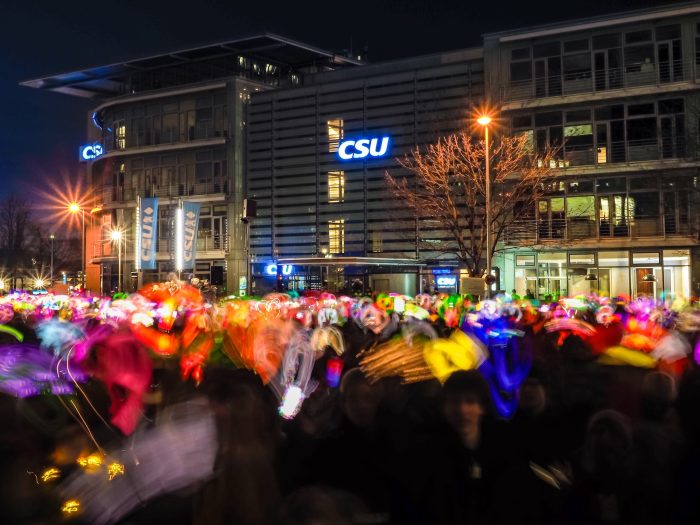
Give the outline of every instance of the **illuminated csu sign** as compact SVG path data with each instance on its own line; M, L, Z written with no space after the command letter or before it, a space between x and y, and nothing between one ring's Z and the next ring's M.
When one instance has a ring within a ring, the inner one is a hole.
M369 157L379 158L388 155L390 138L386 136L385 137L369 138L354 140L346 140L340 143L338 150L338 156L344 160L363 159Z
M276 263L270 263L265 266L265 271L266 275L272 276L277 275L278 267ZM281 265L281 274L285 276L291 275L293 271L293 265Z
M85 161L92 160L102 155L104 151L102 144L98 143L93 143L91 144L82 145L79 150L79 157L81 161Z

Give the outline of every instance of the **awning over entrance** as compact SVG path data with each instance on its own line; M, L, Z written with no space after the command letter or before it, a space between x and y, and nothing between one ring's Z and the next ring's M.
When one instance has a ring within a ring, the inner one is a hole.
M395 258L359 257L354 257L341 256L337 257L303 257L283 258L278 260L278 264L285 265L328 266L412 266L425 266L425 263L417 259Z

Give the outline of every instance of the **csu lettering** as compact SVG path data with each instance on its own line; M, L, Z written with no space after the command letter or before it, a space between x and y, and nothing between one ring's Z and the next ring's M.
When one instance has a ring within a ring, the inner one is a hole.
M153 245L153 234L154 212L153 208L148 207L143 210L143 214L144 214L141 227L141 259L148 262L151 258L151 252Z
M369 157L381 157L387 154L389 150L389 137L353 140L347 140L342 142L338 149L338 156L344 160L359 159Z

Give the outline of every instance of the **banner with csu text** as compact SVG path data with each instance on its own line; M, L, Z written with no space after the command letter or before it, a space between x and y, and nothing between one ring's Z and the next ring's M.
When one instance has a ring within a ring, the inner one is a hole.
M139 253L139 261L141 269L157 269L156 252L157 230L158 202L158 198L141 198L139 212L139 237L138 241Z
M200 209L200 204L191 202L183 202L183 206L184 226L183 231L184 235L183 250L183 269L194 269L194 263L196 259L196 243L198 228Z

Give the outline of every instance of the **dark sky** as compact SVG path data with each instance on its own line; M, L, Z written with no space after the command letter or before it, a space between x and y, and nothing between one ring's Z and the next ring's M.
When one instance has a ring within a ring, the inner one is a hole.
M0 13L4 27L0 35L0 181L0 194L27 192L62 173L78 173L77 148L85 136L85 113L95 102L18 86L19 81L106 63L243 36L266 30L335 51L368 45L370 62L477 45L482 33L655 5L670 4L671 0L512 0L476 1L412 0L338 1L192 0L188 2L152 0L112 0L82 1L4 0Z

